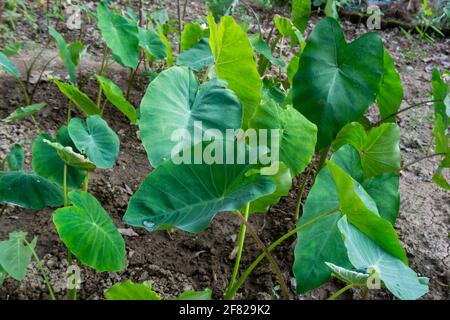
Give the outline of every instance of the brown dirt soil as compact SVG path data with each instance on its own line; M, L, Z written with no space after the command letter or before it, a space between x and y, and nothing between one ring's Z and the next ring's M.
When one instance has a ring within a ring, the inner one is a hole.
M98 273L82 267L82 282L78 296L83 299L103 299L103 290L117 282L129 279L140 282L152 280L154 289L164 297L172 297L186 290L200 290L207 287L213 290L215 299L223 296L234 262L230 257L238 230L239 220L227 213L217 215L207 230L199 234L191 234L179 231L149 233L142 229L133 229L138 235L124 236L128 255L126 270L118 273ZM396 227L408 254L412 268L422 275L430 278L430 291L423 299L450 299L450 269L449 227L450 217L450 195L429 181L438 161L430 159L404 170L401 175L401 210ZM112 107L108 106L105 118L121 139L121 150L116 166L108 170L98 171L93 175L90 190L110 214L119 228L130 229L120 221L130 197L151 169L135 128L131 127L124 117ZM405 89L405 100L412 103L429 99L431 70L433 66L450 69L449 40L439 40L432 46L416 36L409 40L398 30L380 31L385 44L391 53L401 74ZM33 211L9 206L0 218L0 239L5 239L10 231L23 230L38 238L37 252L42 259L58 298L64 298L65 291L66 250L57 235L52 220L52 210ZM403 161L407 163L425 153L431 141L432 112L426 107L402 114L399 118L402 134L401 144ZM266 214L254 216L250 219L266 245L294 227L293 215L298 181L302 178L296 180L289 196L284 198ZM39 129L53 133L65 122L67 100L51 82L44 81L39 87L34 101L46 101L48 106L38 115ZM24 281L20 282L9 279L0 288L0 299L45 299L50 298L34 261ZM240 291L237 298L254 299L271 299L280 297L279 287L267 263L261 263ZM38 131L30 120L0 125L0 158L4 157L12 145L20 141L26 143L28 170L31 162L31 143ZM4 118L22 104L19 88L12 78L0 75L0 118ZM294 298L293 276L291 270L293 259L292 249L295 243L294 239L285 242L274 253ZM83 40L92 45L80 69L80 74L87 74L97 69L101 59L96 34L85 32ZM301 299L325 299L343 285L332 279L328 284L299 298ZM243 256L242 267L246 267L261 252L249 237ZM114 64L109 71L109 77L124 88L128 73L122 68ZM343 24L348 41L368 31L364 26L348 24L344 20ZM137 106L146 88L145 79L138 78L133 89L131 100ZM194 1L187 11L187 20L206 14L205 6ZM66 76L58 58L48 66L54 76ZM82 89L91 97L96 97L97 83L90 79ZM39 49L31 47L14 60L21 66L20 60L28 60ZM387 291L374 291L368 296L372 299L393 299ZM21 37L37 40L45 39L45 34L35 35L24 28ZM343 295L344 299L361 299L361 291L355 290ZM263 18L271 16L276 12L287 15L286 8L261 13ZM55 48L45 51L44 57L50 57L56 54ZM376 113L371 110L367 113L370 119L376 121ZM174 5L170 4L171 17L175 17ZM262 27L266 32L271 26L266 22ZM75 33L63 29L68 38ZM45 58L37 62L42 65Z

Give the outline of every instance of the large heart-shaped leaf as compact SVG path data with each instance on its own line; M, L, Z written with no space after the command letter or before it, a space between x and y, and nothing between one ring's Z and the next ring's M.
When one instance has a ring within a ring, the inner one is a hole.
M181 66L187 66L198 72L202 71L205 68L212 64L214 61L211 51L208 38L205 38L200 40L195 46L185 51L181 52L177 60L177 64Z
M342 127L348 123L359 119L375 99L383 72L383 45L378 34L374 33L367 33L350 44L346 43L343 32L337 21L332 18L325 18L318 23L312 32L302 53L297 74L294 78L293 91L293 101L295 108L318 126L318 142L316 148L318 150L328 146Z
M89 160L93 162L97 167L102 169L111 168L114 164L118 155L120 146L120 141L116 134L100 116L96 115L87 118L86 122L78 118L72 118L68 126L68 130L70 137L78 150L87 155Z
M0 52L0 65L5 72L15 77L16 78L20 78L21 75L19 70L17 67L4 53Z
M44 140L60 143L62 146L67 147L76 148L69 136L67 127L65 126L57 131L56 139L54 139L49 135L45 133L40 134L34 141L32 147L32 165L34 172L63 187L64 179L64 161L61 159L56 150L49 146ZM83 182L86 174L84 170L80 170L72 167L67 167L67 184L69 188L79 188Z
M378 127L371 129L367 134L363 126L359 123L354 122L349 124L342 128L332 145L335 151L342 145L349 144L353 145L360 153L364 174L366 178L379 175L390 172L398 174L400 167L400 128L394 123L385 123Z
M111 50L115 59L123 66L131 69L135 69L138 63L139 55L139 42L137 26L120 15L114 14L109 10L103 2L100 2L97 9L98 26L101 32L103 39Z
M33 115L40 110L46 106L46 103L43 102L23 107L20 107L8 116L2 120L2 122L7 123L9 123L13 121L22 119Z
M264 129L268 130L269 142L273 139L271 130L278 129L276 138L279 148L279 155L280 161L284 162L292 171L293 177L302 172L310 162L314 153L317 135L317 127L296 110L290 106L286 109L279 107L274 100L264 100L258 108L250 122L249 126L259 130ZM269 147L273 146L270 143Z
M343 244L336 224L341 216L338 211L329 216L298 232L297 237L297 241L294 252L295 258L293 266L293 272L297 283L296 287L298 293L303 293L318 287L327 281L331 274L331 270L325 265L325 262L331 262L338 265L347 267L351 266L345 254L346 250ZM315 218L325 212L339 207L339 201L335 184L328 167L324 167L319 173L304 205L303 214L297 225L302 225ZM336 163L355 178L360 181L362 180L362 170L359 156L357 151L351 146L344 146L332 155L332 161Z
M399 108L401 103L403 99L403 88L400 76L396 70L394 62L386 49L384 51L384 71L383 75L381 79L380 89L376 99L382 118L386 118L391 115L395 114ZM385 120L391 121L395 121L395 117L391 117Z
M137 124L138 116L135 107L124 97L123 93L119 87L110 80L104 77L97 75L96 77L101 86L102 91L110 103L116 107L120 111L134 124Z
M341 213L347 216L349 221L365 234L369 237L385 250L405 263L407 263L407 259L406 254L391 223L379 216L376 205L371 204L363 199L370 198L361 186L356 183L354 179L338 166L330 160L327 165L335 182L339 200L339 208Z
M428 292L428 285L424 284L417 276L417 274L399 259L393 256L384 250L366 235L359 230L347 221L347 217L345 215L338 223L339 230L343 235L349 258L352 264L355 268L365 270L374 269L376 273L381 279L387 288L391 292L400 299L407 300L417 299Z
M220 24L216 25L213 17L209 14L208 19L210 30L210 46L214 58L216 75L220 78L227 81L228 87L236 93L243 106L243 128L246 129L249 121L260 102L261 98L262 81L258 72L254 53L250 42L242 28L230 16L222 17Z
M47 207L57 207L63 205L63 195L61 189L43 177L29 172L15 171L13 172L0 172L0 202L5 202L23 207L29 209L34 209L38 210Z
M151 59L156 61L163 60L167 55L167 49L159 34L150 28L146 29L142 28L139 28L139 45L145 50L147 54L151 56Z
M23 280L26 276L28 265L30 264L32 256L32 250L34 250L37 240L35 237L30 243L29 247L25 242L27 234L26 232L13 232L9 234L9 240L4 241L0 241L0 271L2 269L13 278L19 281Z
M70 78L70 82L75 86L77 85L77 76L75 64L72 58L72 55L70 51L66 42L61 34L56 31L53 27L49 27L49 34L54 38L58 45L59 49L59 54L66 68Z
M98 107L86 94L82 92L77 88L67 83L61 82L53 78L52 81L58 86L59 90L87 116L92 115L100 115L102 112Z
M174 227L190 232L199 232L206 228L217 212L237 210L247 203L275 191L275 187L271 176L265 176L258 174L246 174L249 170L258 169L258 164L240 164L240 156L237 151L233 152L233 161L228 161L229 154L225 155L229 148L228 143L234 144L234 141L220 141L221 145L216 148L222 148L221 153L227 157L227 163L199 164L189 164L185 163L177 164L169 160L159 166L146 177L139 189L132 197L124 217L125 222L133 226L144 227L151 232L160 229L170 229ZM204 151L214 143L200 145ZM248 149L244 155L245 159L249 159L250 153ZM191 154L195 154L198 145L191 150Z
M69 194L71 206L58 209L53 216L53 220L60 238L71 252L84 264L100 272L108 271L115 272L122 270L125 266L126 255L125 246L125 242L106 211L102 208L100 204L93 196L86 192L75 190Z
M139 122L142 140L152 166L156 167L169 158L174 148L178 145L181 150L191 146L194 142L194 134L197 130L201 136L207 129L216 129L224 133L228 129L235 129L240 128L242 116L242 109L239 101L232 91L227 89L224 82L215 80L199 85L198 81L192 71L187 68L179 67L173 67L165 71L161 72L159 76L151 82L141 103L141 118ZM176 137L177 132L184 135ZM183 129L187 135L182 133ZM178 143L176 139L181 139Z
M19 144L15 144L11 150L8 154L6 158L6 161L8 165L9 170L12 171L19 171L23 168L25 160L25 155L22 146Z
M151 283L146 281L142 283L135 283L130 280L126 280L125 282L119 283L114 284L110 289L105 290L105 296L107 300L161 300L160 296L156 292L151 289Z

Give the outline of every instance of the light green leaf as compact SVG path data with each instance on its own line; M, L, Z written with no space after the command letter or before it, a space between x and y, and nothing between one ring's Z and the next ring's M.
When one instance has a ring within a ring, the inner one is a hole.
M284 109L280 107L272 100L268 100L261 103L250 122L249 127L256 129L265 129L270 130L267 135L270 142L269 148L277 147L277 143L279 147L279 159L287 165L292 171L293 177L302 172L310 162L314 153L317 134L317 127L303 116L298 111L291 107ZM279 129L276 135L270 131ZM272 140L277 141L274 146Z
M191 48L187 50L182 52L178 57L177 61L177 65L183 66L187 66L198 72L202 71L205 68L212 64L214 61L211 51L208 38L205 38L200 40L196 45Z
M0 241L0 268L4 270L8 275L17 280L20 281L24 279L26 275L28 266L30 264L32 256L32 252L31 247L34 251L35 245L36 247L37 238L33 239L30 244L31 248L25 243L27 232L13 232L9 234L9 240L4 241Z
M212 293L211 289L207 289L209 288L206 289L202 291L188 291L184 292L178 296L175 300L211 300L212 298Z
M13 172L0 172L0 202L5 202L29 209L34 209L38 210L47 207L57 207L63 205L63 195L61 189L43 177L28 172L17 171Z
M172 67L174 63L173 58L173 52L171 46L171 44L160 28L158 31L158 33L161 39L166 47L167 51L167 57L166 61L167 63L167 67Z
M141 138L148 155L149 160L153 167L156 167L169 158L175 146L184 149L193 145L195 128L202 134L209 129L216 129L223 133L228 129L237 129L241 127L242 111L239 101L232 91L227 89L224 82L217 80L210 81L200 85L192 71L183 67L173 67L160 73L156 79L151 82L141 103L140 111L141 117L139 124L141 132ZM173 135L178 132L182 134L181 129L188 133L174 138ZM201 128L196 122L201 120Z
M339 16L337 12L336 4L336 0L326 0L325 13L326 16L329 17L333 18L337 20L339 19Z
M13 121L22 119L33 115L40 110L46 106L46 103L43 102L23 107L20 107L17 109L7 117L2 120L2 122L7 123L9 123Z
M450 117L450 102L447 106L445 102L447 98L449 100L448 96L450 92L449 86L447 84L442 78L438 69L434 68L432 72L432 83L433 95L435 114L439 114L442 118L444 127L448 128L449 124L448 118Z
M112 52L117 61L123 66L131 69L135 69L138 63L139 55L139 39L137 26L123 17L119 15L112 13L103 2L100 2L97 7L98 26L101 32L103 39Z
M391 223L378 215L377 209L373 202L367 202L367 199L371 199L364 190L355 182L351 176L331 161L328 161L328 166L335 182L338 193L340 212L348 217L349 221L374 241L385 250L401 260L406 264L407 260L406 254Z
M0 286L1 286L8 276L7 272L1 267L1 264L0 267Z
M23 47L24 42L16 42L5 46L1 52L2 53L8 58L19 53Z
M100 116L94 115L87 118L86 122L78 118L72 118L69 124L68 129L70 137L78 150L87 155L88 159L94 163L99 168L104 169L111 168L114 164L119 153L120 141L116 134Z
M107 289L104 293L107 300L161 300L160 296L156 292L151 290L151 286L150 282L146 281L140 284L138 283L134 283L130 280L126 280L125 282L119 283L114 284L111 288Z
M304 32L308 24L309 18L310 20L311 10L311 0L292 0L291 20L292 20L296 27L302 32Z
M254 53L251 45L245 33L232 17L227 16L222 18L220 24L216 25L213 17L209 14L208 19L210 30L210 45L213 55L215 63L215 68L218 78L227 81L229 89L233 90L241 102L243 107L243 123L242 127L246 129L249 121L253 114L256 108L260 103L261 97L262 81L258 72Z
M102 76L96 75L97 80L100 84L103 92L109 102L113 105L127 117L133 124L137 124L138 118L137 113L135 107L131 103L127 101L122 92L120 88L110 80Z
M168 230L175 227L182 230L194 233L204 230L218 212L231 211L237 210L247 203L275 191L275 186L271 177L257 174L247 175L248 170L258 169L258 165L246 164L239 164L237 151L235 150L232 164L188 164L184 163L176 164L171 161L164 162L151 172L145 179L138 190L132 197L123 220L131 226L144 227L149 231L162 230ZM219 141L222 143L214 150L226 154L227 143L234 143L234 141ZM193 154L198 146L194 146L190 153ZM202 150L211 145L204 143ZM248 150L245 155L247 160L249 155Z
M79 169L89 171L95 170L96 166L82 155L76 152L69 146L66 147L57 142L52 142L46 139L42 141L55 150L61 159L69 166Z
M92 115L101 114L101 110L97 106L86 94L82 92L77 88L67 83L61 82L54 78L52 80L58 87L60 91L86 115L88 116Z
M25 155L22 146L19 144L15 144L7 156L6 159L7 164L10 171L19 171L23 168L25 160Z
M94 269L99 272L116 272L122 270L125 266L126 255L125 246L125 242L106 211L102 208L100 204L93 196L86 192L76 190L69 193L69 197L71 202L71 206L62 208L56 210L53 216L53 220L60 238L71 252L84 264Z
M400 76L396 70L394 62L386 49L384 49L384 71L383 75L381 79L380 89L376 99L381 116L383 119L387 117L396 113L399 108L401 103L403 99L403 88ZM385 120L395 122L395 116Z
M434 137L435 145L435 151L436 153L449 154L450 147L449 146L449 139L446 133L447 129L444 124L444 121L441 115L442 114L437 113L436 115L435 124L432 131Z
M380 81L383 73L383 46L380 36L376 33L367 33L349 44L346 43L343 32L337 21L332 18L325 18L318 23L310 35L301 56L298 71L294 78L293 91L293 99L294 107L318 126L318 140L316 148L318 150L328 146L342 127L348 123L359 119L374 100L379 90Z
M360 272L347 269L328 262L325 262L328 267L333 271L333 275L342 281L343 281L348 284L353 284L357 286L366 286L369 275L368 273L362 273Z
M347 221L347 217L345 215L338 223L339 230L344 235L344 242L348 252L348 256L354 268L367 270L374 269L389 291L390 291L398 298L404 300L412 300L417 299L428 292L428 286L423 280L418 278L416 273L406 265L399 259L385 251L376 243Z
M204 33L200 25L201 24L194 22L196 23L189 23L185 24L182 32L181 39L181 50L184 51L188 50L198 44L199 41L203 38L204 34Z
M71 140L66 125L57 131L56 139L53 139L50 135L43 133L36 137L32 146L32 168L36 173L61 186L63 186L64 180L64 163L63 161L54 149L44 142L45 139L53 142L57 142L66 147L71 147L75 150L75 146ZM72 167L67 167L67 184L69 188L79 188L83 182L86 174L84 170L80 170Z
M4 53L0 52L0 65L5 72L15 77L16 78L20 78L21 75L19 70L17 67Z
M58 45L59 49L59 55L63 62L66 68L70 78L70 81L73 86L77 86L77 75L76 71L75 64L72 58L72 53L69 48L62 35L56 31L53 27L49 26L49 34L54 38Z
M298 56L293 56L291 60L288 65L286 73L287 73L288 80L290 85L292 86L294 77L297 72L299 65L300 57Z
M165 59L167 55L167 49L165 44L161 38L159 34L150 28L146 29L139 27L139 46L144 49L147 53L151 55L152 59L159 61Z
M86 53L87 49L87 47L79 40L77 40L73 42L68 46L68 49L70 53L71 59L74 65L76 66L80 63L82 56Z

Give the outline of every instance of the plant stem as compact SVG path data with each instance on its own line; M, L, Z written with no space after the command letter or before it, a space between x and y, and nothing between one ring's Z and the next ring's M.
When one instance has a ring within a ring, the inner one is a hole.
M66 207L68 206L68 195L67 178L67 168L68 170L67 164L64 164L63 179L63 192L64 200L63 204L65 208Z
M180 0L177 0L177 9L178 23L179 39L180 39L178 49L179 54L181 51L181 41L182 27L183 29L182 22L181 9L180 4Z
M246 280L251 273L266 256L270 252L276 248L280 244L285 240L294 235L298 232L306 228L320 220L334 213L340 209L335 207L334 209L329 210L316 217L288 232L279 238L268 247L266 251L259 255L253 262L236 281L235 285L229 291L225 297L226 301L227 299L231 299Z
M312 167L310 165L304 179L301 185L298 189L297 195L295 212L294 217L295 221L297 221L299 219L300 213L301 202L304 190L309 179L309 177L312 171Z
M99 76L103 76L104 71L109 55L108 46L107 48L106 44L103 53L103 55L101 65L101 67L98 74ZM100 82L98 84L98 89L97 102L96 100L97 107L101 108L100 107L102 92L102 88Z
M436 154L427 155L414 160L402 166L401 170L405 170L404 169L409 167L413 165L426 159L432 158L438 156L444 156L447 154L443 153L434 153Z
M262 251L267 253L267 257L272 269L275 274L280 285L281 291L285 299L288 300L290 299L288 290L286 285L280 268L276 261L269 252L267 252L267 248L262 241L253 227L244 217L238 210L235 213L241 221L241 223L245 224L250 234L256 243Z
M427 101L424 101L414 104L408 106L382 119L375 124L375 126L377 126L382 123L391 118L397 116L397 115L414 108L425 105L428 105L429 103L442 102L442 100L431 100Z
M72 103L69 99L68 107L67 116L66 124L69 125L69 123L71 119L71 113Z
M246 230L246 224L241 222L238 240L238 249L235 260L235 264L233 269L232 276L229 283L228 288L226 295L227 296L228 295L236 280L239 270L242 253L244 245ZM249 215L250 203L247 203L245 207L244 216L243 216L245 221L247 221Z
M24 96L25 103L26 105L30 105L30 98L28 92L27 86L25 84L22 80L18 79L19 84L21 88L22 92Z
M32 103L35 93L41 81L43 75L47 67L57 56L55 56L48 60L41 70L41 71L39 75L38 79L36 83L31 91L30 98L30 104Z
M317 175L324 166L326 162L329 150L330 150L331 146L329 146L319 151L319 161L318 165L315 175L316 177Z
M37 255L34 249L29 242L25 239L24 240L25 242L31 251L37 263L38 267L40 270L41 274L48 289L50 296L52 300L56 300L52 286L44 269L41 261Z
M83 191L87 192L88 190L89 182L91 171L86 170L86 174L85 179L83 185Z
M354 287L354 284L350 284L342 288L329 297L327 300L334 300L342 294L351 288Z

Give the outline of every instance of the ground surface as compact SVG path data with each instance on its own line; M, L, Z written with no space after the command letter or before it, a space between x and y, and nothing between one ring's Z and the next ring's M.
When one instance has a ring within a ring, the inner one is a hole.
M141 229L134 229L135 233L121 222L128 200L151 169L144 150L136 134L122 115L109 106L105 117L109 124L118 134L121 141L121 151L115 168L95 173L89 189L111 215L118 226L127 230L125 237L128 255L126 271L118 273L99 273L83 268L80 297L86 299L103 299L103 290L120 281L130 279L137 281L152 280L154 289L165 297L174 296L185 290L212 288L215 298L222 298L233 266L232 253L238 228L238 220L229 214L219 214L207 230L199 234L190 234L179 231L169 234L165 232L149 233ZM396 226L409 257L412 268L422 275L430 278L430 291L423 299L450 299L450 252L448 235L450 231L450 195L429 181L438 161L431 159L417 164L402 172L400 181L401 199L400 216ZM431 70L433 66L450 69L450 41L440 39L432 46L416 36L408 40L399 30L381 30L381 35L401 74L405 90L405 100L412 103L429 99ZM39 238L37 249L59 298L65 294L65 267L66 252L56 233L52 220L52 209L36 212L9 206L0 218L0 239L5 239L10 231L23 230ZM407 163L424 154L430 146L432 117L431 108L424 107L401 115L398 122L402 130L401 146L403 161ZM251 220L265 242L269 243L294 227L294 213L297 179L291 193L265 215L253 216ZM38 88L35 101L46 101L48 105L38 116L40 130L52 133L65 122L67 100L52 83L45 81ZM35 263L33 263L25 280L20 283L9 279L0 288L0 299L36 299L49 298ZM238 298L257 299L279 298L279 288L267 264L262 262L239 293ZM38 131L31 121L24 121L0 126L0 159L4 156L13 144L21 141L27 143L27 168L30 168L31 144ZM0 119L22 105L19 88L12 78L1 75L0 80ZM101 61L98 34L83 31L83 41L90 44L89 54L80 67L80 73L85 74L97 70ZM294 244L293 239L284 243L274 254L288 283L293 283L291 268L293 260L292 249ZM333 280L328 284L300 298L323 299L342 287L342 283ZM124 88L127 75L125 70L114 64L107 75ZM45 42L45 33L32 32L25 25L19 25L19 37ZM364 26L343 22L348 41L367 31ZM246 267L259 253L258 248L248 239L242 264ZM147 86L142 79L137 79L131 100L137 106ZM207 9L201 4L193 1L187 11L186 19L204 15ZM61 64L57 59L46 68L55 76L65 77ZM21 66L21 61L29 61L38 48L32 46L14 60ZM91 79L82 89L92 97L96 96L97 84ZM372 291L368 298L391 299L391 295L385 291ZM67 38L74 39L79 34L59 26ZM349 291L343 298L361 298L361 291ZM276 12L287 15L287 9L279 8L262 14L269 17ZM45 51L44 57L49 58L57 53L54 49ZM175 17L173 5L169 5L171 16ZM271 26L267 23L262 26L266 32ZM37 63L42 65L45 58Z

